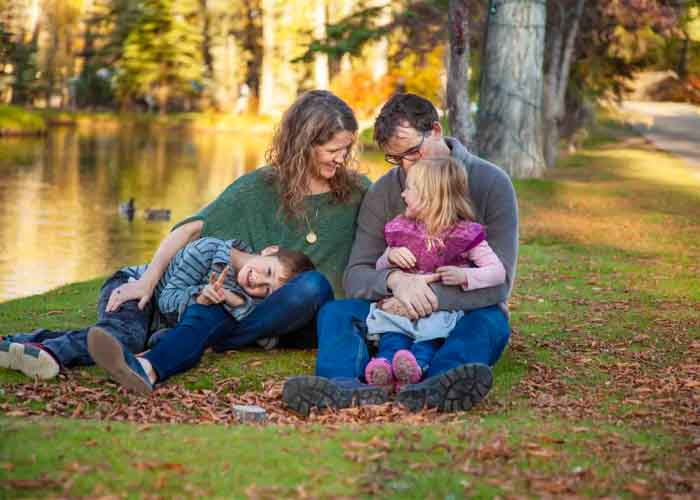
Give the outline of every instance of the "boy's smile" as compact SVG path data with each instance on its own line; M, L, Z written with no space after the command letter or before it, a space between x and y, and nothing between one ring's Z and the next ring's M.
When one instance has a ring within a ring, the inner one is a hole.
M278 258L273 256L253 255L242 265L237 275L237 280L240 286L252 297L263 298L280 288L284 282L284 270Z

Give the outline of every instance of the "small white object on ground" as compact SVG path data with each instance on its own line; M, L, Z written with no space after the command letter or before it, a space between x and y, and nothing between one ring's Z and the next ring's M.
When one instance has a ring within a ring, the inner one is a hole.
M267 418L267 413L262 407L255 405L233 405L234 414L240 423L263 423Z

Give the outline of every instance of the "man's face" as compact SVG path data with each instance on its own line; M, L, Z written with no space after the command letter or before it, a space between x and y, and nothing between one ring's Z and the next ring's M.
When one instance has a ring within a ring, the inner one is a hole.
M410 126L408 122L404 122L398 126L388 141L383 147L386 161L392 164L399 165L407 171L414 164L421 159L425 157L433 141L440 139L440 132L433 129L424 133Z

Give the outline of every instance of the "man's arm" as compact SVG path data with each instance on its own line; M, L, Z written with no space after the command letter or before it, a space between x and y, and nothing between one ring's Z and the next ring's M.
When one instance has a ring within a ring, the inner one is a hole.
M344 288L348 297L377 301L390 294L387 289L387 278L393 269L376 270L375 266L377 261L386 249L386 244L384 238L384 226L388 219L384 205L385 190L381 189L381 185L375 183L368 191L364 198L359 212L356 233L349 261L344 274L343 281Z
M506 281L502 285L465 292L459 287L448 286L437 283L431 285L438 297L440 310L471 310L496 304L507 301L515 275L518 251L518 212L516 196L512 183L505 173L496 176L493 182L488 187L489 191L484 199L486 204L484 224L486 226L488 243L501 261L506 271Z
M396 214L390 213L386 203L390 197L400 196L398 188L392 193L391 184L397 180L388 174L370 188L362 203L358 217L358 225L350 258L344 276L344 288L349 297L376 301L393 294L405 307L409 317L414 318L426 316L434 311L438 305L437 297L427 283L435 278L431 275L430 279L391 269L376 270L376 263L386 248L384 236L384 227L387 221Z

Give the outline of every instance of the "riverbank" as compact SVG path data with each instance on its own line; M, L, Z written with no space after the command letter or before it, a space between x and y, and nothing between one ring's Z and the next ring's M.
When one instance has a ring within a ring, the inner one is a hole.
M604 120L584 146L539 180L515 181L522 215L520 267L511 304L513 335L506 353L495 369L495 386L485 402L469 413L455 415L409 414L392 404L314 416L306 422L282 410L280 386L289 375L314 372L314 352L245 350L206 355L199 367L166 383L147 399L125 394L96 367L67 371L58 381L33 383L20 375L0 369L0 428L4 428L0 457L0 480L11 497L136 495L154 491L160 496L282 498L385 496L389 497L643 497L698 496L700 489L699 392L700 368L700 267L700 182L680 160L652 148L628 127ZM64 328L93 321L99 280L64 287L43 295L0 304L0 334L42 326ZM271 425L241 426L234 421L230 405L255 403L267 409Z
M72 111L45 109L26 109L16 106L0 106L0 136L19 136L40 135L46 132L47 127L58 126L71 126L91 128L112 129L123 127L149 127L171 129L183 129L196 131L231 132L242 131L251 132L270 133L275 123L274 118L252 115L238 115L223 113L176 113L164 115L144 113L128 113Z
M38 112L27 110L18 106L0 106L0 136L42 135L46 132L47 124L44 118Z

